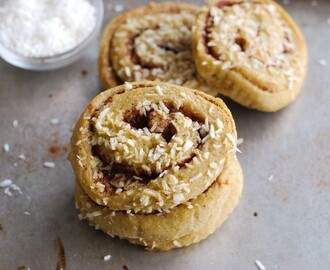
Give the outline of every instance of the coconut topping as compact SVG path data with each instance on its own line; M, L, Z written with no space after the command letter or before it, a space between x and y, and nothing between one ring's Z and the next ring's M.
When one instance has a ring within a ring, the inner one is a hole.
M234 149L235 138L230 136L224 130L224 124L220 118L219 107L212 105L215 112L211 115L204 116L204 111L208 112L208 103L202 102L198 105L202 110L198 112L190 109L191 104L185 101L196 96L192 93L182 90L179 101L168 99L175 90L165 86L155 85L145 90L143 99L137 96L136 87L129 83L123 86L125 91L112 97L110 102L105 103L86 119L87 125L83 125L79 128L80 138L75 144L78 149L87 146L91 149L90 156L85 156L83 152L77 151L74 157L79 166L83 169L91 169L92 180L88 186L96 196L95 201L99 204L111 206L111 197L121 198L122 202L119 209L130 210L129 214L134 214L139 212L150 213L157 211L161 213L187 201L197 195L195 186L205 190L216 180L223 168L225 157L230 149ZM132 86L131 92L126 90L127 86ZM158 93L155 97L148 96L152 93ZM221 153L221 161L215 153ZM182 104L178 110L178 101ZM116 99L116 105L111 101ZM120 110L114 109L120 105Z
M232 5L225 5L220 7L212 6L209 15L209 24L206 30L207 45L211 53L221 65L222 70L243 70L256 76L266 70L264 77L275 83L274 76L284 82L289 90L293 90L294 86L303 70L303 68L298 62L294 60L296 46L293 33L273 4L253 2L240 2ZM269 90L265 83L262 87Z
M115 71L122 81L134 81L149 80L164 81L180 85L197 82L191 48L191 29L196 19L196 15L185 11L179 13L163 13L143 16L143 18L131 18L118 28L113 38L112 44L115 44L114 48L121 48L116 50L117 54L113 54L113 63ZM133 49L136 57L131 60L131 52L127 52ZM161 96L162 90L157 86L156 90ZM127 46L127 44L132 44L132 46ZM123 48L127 48L124 52Z

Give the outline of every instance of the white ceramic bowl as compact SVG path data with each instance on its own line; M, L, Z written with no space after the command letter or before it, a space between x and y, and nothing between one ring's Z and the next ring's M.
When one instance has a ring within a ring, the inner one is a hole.
M75 47L65 52L48 57L27 57L23 56L12 50L6 48L0 44L0 56L7 62L13 65L24 69L40 71L44 71L56 69L66 66L78 60L89 46L97 37L102 25L104 12L103 0L90 0L90 2L95 8L96 14L96 21L95 26L87 38L86 38Z

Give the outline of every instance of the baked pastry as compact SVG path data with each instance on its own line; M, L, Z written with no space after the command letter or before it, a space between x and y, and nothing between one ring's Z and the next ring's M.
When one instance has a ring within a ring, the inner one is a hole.
M146 80L167 82L194 88L214 95L218 92L210 89L202 79L198 77L193 60L191 45L191 30L195 23L197 15L200 9L194 5L166 2L164 3L151 3L146 6L137 8L121 14L108 23L104 30L100 46L99 55L99 73L104 89L108 89L117 85L127 82Z
M227 161L222 172L217 179L204 193L189 201L174 208L166 213L160 214L150 214L146 215L136 214L128 214L123 211L114 211L106 207L96 204L84 191L78 182L76 186L76 205L80 212L79 218L88 220L90 225L107 233L112 236L118 236L133 243L145 246L148 250L168 250L174 248L187 246L191 244L199 242L214 232L227 218L237 204L242 191L243 181L242 171L236 157Z
M112 235L127 239L131 242L144 245L150 249L165 250L197 242L209 235L226 219L237 203L241 193L243 176L236 155L236 128L230 112L221 100L195 90L170 84L144 81L145 82L127 83L103 92L92 100L76 125L72 137L69 158L74 169L77 181L76 201L82 217L88 219L91 224Z
M300 31L291 17L286 13L284 9L272 0L216 0L209 3L198 16L196 27L193 33L193 49L197 71L210 86L217 89L222 94L247 107L268 112L276 111L286 106L296 98L302 86L306 71L307 57L307 51L304 39Z

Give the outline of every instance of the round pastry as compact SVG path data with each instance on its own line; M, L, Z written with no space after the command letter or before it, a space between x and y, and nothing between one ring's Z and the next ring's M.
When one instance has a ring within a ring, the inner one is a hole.
M147 6L133 9L118 16L108 23L103 33L99 54L99 73L104 89L108 89L117 85L127 82L146 80L168 82L193 88L207 92L211 94L217 94L217 92L207 87L203 80L199 78L196 71L192 54L191 43L191 30L196 21L199 10L196 6L187 4L169 3L151 3Z
M230 112L222 101L198 91L165 83L147 82L129 83L108 90L100 94L92 100L76 125L73 133L69 157L74 169L77 179L85 191L97 204L106 206L113 210L121 210L148 213L170 209L197 196L206 190L221 172L225 161L231 155L235 155L236 143L236 134L235 125Z
M159 214L137 214L127 213L123 211L112 211L107 207L101 206L92 201L77 182L76 191L76 205L80 212L79 218L88 220L89 224L107 233L112 236L116 235L133 243L145 246L148 250L168 250L174 248L187 246L191 244L196 243L213 233L227 218L237 204L242 191L243 177L241 169L236 157L227 160L223 171L207 190L196 198L189 201L174 208L170 212Z
M198 16L196 27L193 33L193 49L197 71L210 86L217 89L222 94L247 107L263 111L271 112L276 111L286 106L296 98L302 86L306 71L307 59L307 51L304 39L300 31L291 17L287 14L283 8L271 0L217 0L211 2Z
M242 187L242 173L236 157L236 146L237 136L234 122L230 112L222 101L199 91L170 84L145 81L125 84L103 92L93 99L75 126L71 142L69 157L77 179L77 192L76 201L82 217L86 218L93 224L108 233L148 247L164 250L197 242L213 232L225 219L237 203Z

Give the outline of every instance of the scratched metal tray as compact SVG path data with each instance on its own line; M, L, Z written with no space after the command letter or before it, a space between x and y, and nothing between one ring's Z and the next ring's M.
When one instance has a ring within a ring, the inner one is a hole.
M100 87L97 75L97 41L80 61L66 68L50 72L31 72L16 68L0 60L0 145L9 144L9 152L0 151L0 181L10 179L21 189L22 195L16 191L10 196L0 189L0 270L25 269L126 269L256 269L255 260L260 260L267 269L329 269L330 265L330 122L330 1L289 0L284 6L297 21L306 37L309 47L309 71L303 91L295 103L278 113L268 114L248 110L231 102L227 102L237 122L239 137L245 140L240 146L243 153L239 157L245 173L245 186L243 196L238 207L223 227L205 241L191 247L163 253L152 253L117 239L113 239L78 220L74 204L74 179L72 170L66 159L67 144L70 137L70 130L79 115L92 97L98 94ZM106 1L106 21L121 10L147 3L147 1L126 1ZM45 161L55 162L55 168L47 168L42 165ZM111 254L110 261L104 261L103 256ZM12 126L14 119L18 120L17 127ZM20 154L25 154L25 160L19 158ZM203 1L190 1L201 5Z

